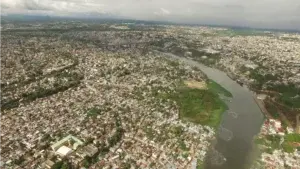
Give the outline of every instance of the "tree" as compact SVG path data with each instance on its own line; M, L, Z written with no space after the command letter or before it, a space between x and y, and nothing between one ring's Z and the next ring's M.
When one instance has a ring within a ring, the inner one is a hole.
M71 168L69 163L66 162L62 164L61 169L70 169Z
M63 165L63 161L59 161L55 163L51 168L52 169L61 169L62 165Z

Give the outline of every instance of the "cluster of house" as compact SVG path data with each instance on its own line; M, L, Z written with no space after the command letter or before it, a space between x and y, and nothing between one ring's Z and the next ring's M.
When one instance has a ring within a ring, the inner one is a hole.
M261 134L264 135L273 135L277 134L278 135L283 136L285 135L285 131L283 127L282 126L281 121L274 119L267 119L269 120L265 120L265 121L261 128ZM288 127L287 131L291 131L292 129Z
M44 168L46 168L51 169L55 164L56 163L64 159L69 159L67 160L73 164L71 165L78 166L82 166L82 163L85 157L92 157L96 154L98 153L98 148L93 145L94 144L89 144L85 145L85 143L79 139L71 135L68 135L68 136L60 140L51 146L51 149L54 151L58 158L54 160L48 159L39 167Z
M288 167L294 169L299 169L300 163L300 151L296 149L294 151L290 152L286 152L283 148L284 144L289 144L287 145L293 144L292 146L296 147L300 147L300 143L290 143L292 142L285 143L285 137L283 137L287 134L293 134L294 132L293 128L288 127L284 128L279 120L273 119L266 119L264 123L261 128L261 131L259 137L263 138L267 136L279 136L280 138L279 142L275 143L271 143L276 140L265 140L265 142L269 142L271 145L267 145L266 144L267 148L272 148L268 146L272 146L272 144L279 144L279 147L275 149L270 152L263 152L261 155L260 161L262 162L262 166L266 168L277 168L284 168Z

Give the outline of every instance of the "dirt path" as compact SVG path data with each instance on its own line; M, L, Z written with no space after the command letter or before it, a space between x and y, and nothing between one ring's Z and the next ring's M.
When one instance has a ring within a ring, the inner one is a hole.
M260 100L255 97L257 96L253 97L255 101L260 109L264 114L266 117L267 118L272 118L271 114L268 112L264 105L263 101Z
M202 89L206 90L207 89L207 85L205 81L200 82L196 81L184 81L184 84L188 86L190 88Z

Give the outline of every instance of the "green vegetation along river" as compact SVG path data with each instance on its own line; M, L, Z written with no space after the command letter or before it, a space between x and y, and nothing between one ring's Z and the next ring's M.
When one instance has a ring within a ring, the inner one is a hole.
M162 53L167 56L181 61L192 66L194 66L200 69L211 79L222 86L232 94L231 100L227 102L228 107L228 111L223 114L222 120L220 126L218 130L218 134L215 146L215 150L222 154L227 160L221 165L215 165L213 160L207 159L205 163L205 168L210 169L244 169L247 165L249 168L248 158L253 148L252 147L253 138L259 131L262 123L264 119L264 115L262 114L260 109L254 100L253 96L254 96L253 92L246 88L241 86L237 83L228 77L224 72L208 67L204 65L191 60L168 53ZM235 113L235 116L231 115ZM208 152L209 157L210 152Z
M174 92L160 93L159 98L168 99L176 101L179 106L179 116L182 120L191 122L216 128L220 125L221 120L223 112L225 112L228 108L226 104L218 95L224 95L230 97L232 93L230 93L215 82L209 79L208 79L203 87L198 88L194 88L183 83L179 85L179 86Z

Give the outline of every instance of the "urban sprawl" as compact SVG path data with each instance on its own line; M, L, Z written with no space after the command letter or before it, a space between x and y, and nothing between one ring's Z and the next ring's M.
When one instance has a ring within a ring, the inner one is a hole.
M261 130L253 140L260 151L251 168L287 168L300 169L300 34L290 33L196 26L163 25L135 23L90 23L75 21L59 22L21 23L4 22L1 27L1 168L17 168L22 169L43 168L150 168L189 168L194 169L204 167L207 151L214 151L213 143L220 123L222 114L226 109L223 103L224 95L230 99L230 93L209 78L198 68L167 57L165 52L186 58L223 71L242 86L246 86L255 93L254 99L258 102L265 117ZM226 157L216 159L216 165L226 162Z

